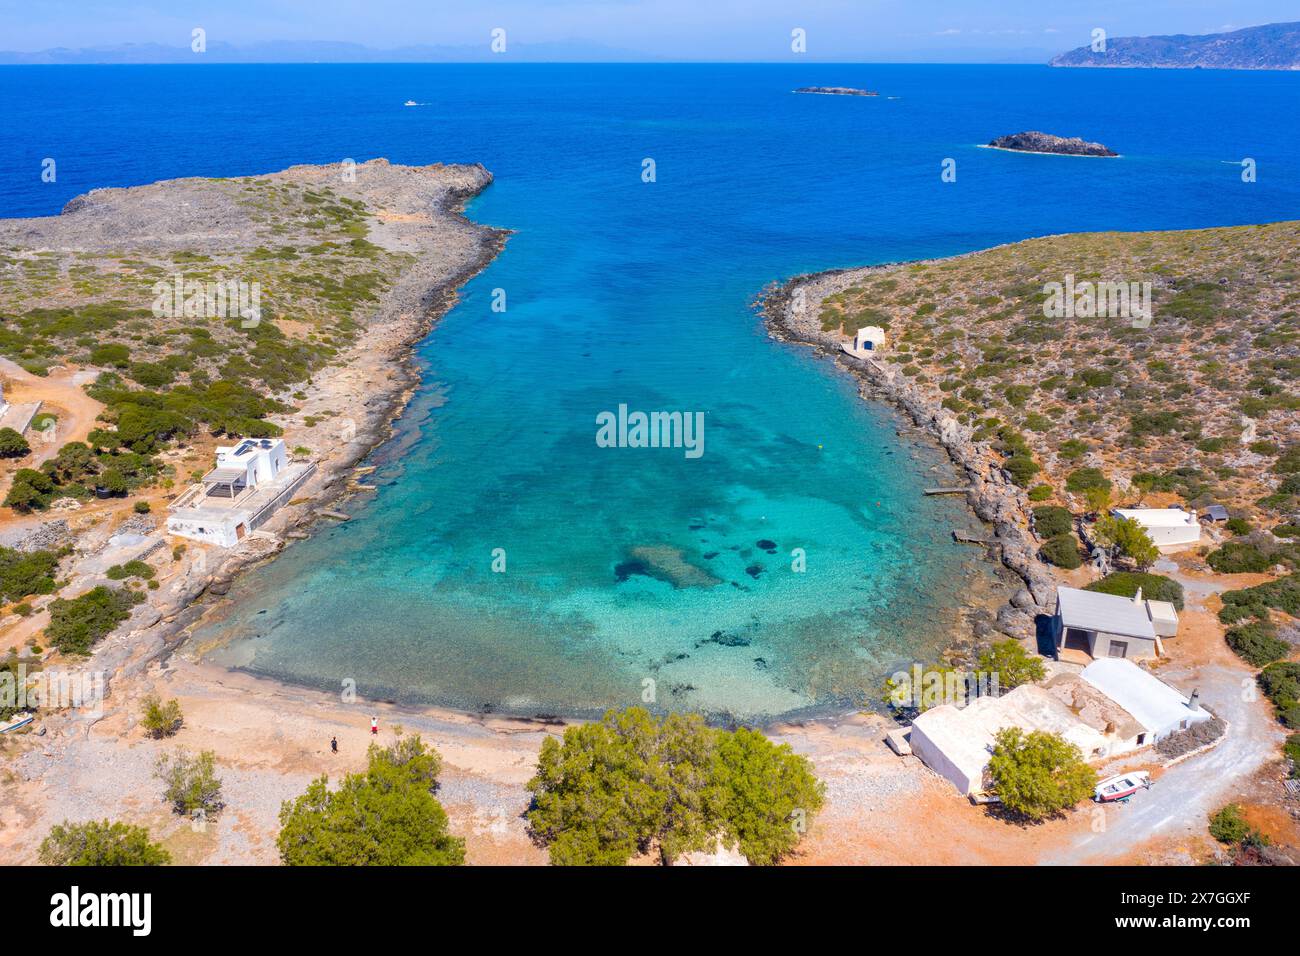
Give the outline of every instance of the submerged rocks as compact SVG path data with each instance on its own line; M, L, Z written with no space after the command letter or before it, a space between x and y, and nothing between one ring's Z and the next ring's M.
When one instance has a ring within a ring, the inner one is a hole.
M721 630L717 630L711 634L709 638L703 640L697 643L697 647L705 644L712 643L727 647L740 647L749 646L751 642L749 638L740 635L727 633Z
M680 549L668 545L637 546L631 549L629 558L616 565L614 571L617 581L622 582L635 575L643 575L671 584L674 588L697 587L711 587L721 583L721 579L687 561Z

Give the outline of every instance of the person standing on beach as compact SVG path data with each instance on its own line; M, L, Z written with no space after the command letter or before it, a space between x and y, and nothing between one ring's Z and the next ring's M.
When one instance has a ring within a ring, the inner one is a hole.
M338 754L338 742L336 736L332 736L330 743L332 753Z
M373 715L371 718L371 731L372 735L377 735L378 731L378 725L379 719L377 715Z

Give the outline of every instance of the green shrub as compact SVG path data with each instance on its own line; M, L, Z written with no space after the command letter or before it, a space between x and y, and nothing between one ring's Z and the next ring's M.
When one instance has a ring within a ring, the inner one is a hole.
M38 851L38 858L41 864L51 866L159 866L171 863L170 854L165 848L151 841L145 828L107 820L72 823L66 820L52 828L49 834L42 842Z
M1016 726L998 731L986 772L1005 809L1031 820L1041 820L1057 815L1090 795L1096 786L1097 774L1084 760L1079 748L1058 735L1039 731L1025 732Z
M1207 561L1214 570L1220 573L1260 573L1266 571L1273 563L1272 557L1250 540L1231 540L1207 556Z
M144 596L120 589L98 586L72 600L58 598L50 604L50 621L45 633L50 644L65 654L87 654L93 645L108 634L129 616L133 605L142 601Z
M15 601L33 595L54 593L56 583L54 578L60 558L60 553L48 550L29 552L22 552L0 546L0 603Z
M1066 485L1067 490L1076 493L1082 493L1091 488L1096 488L1109 490L1112 486L1111 480L1107 479L1100 469L1093 467L1087 467L1074 470L1067 476Z
M1078 541L1072 533L1056 535L1044 542L1041 549L1041 553L1044 559L1054 565L1069 570L1076 569L1082 565L1082 559L1080 554Z
M1226 635L1227 643L1238 656L1257 667L1263 667L1288 655L1291 645L1277 637L1276 626L1269 620L1258 620L1228 631Z
M1248 520L1241 517L1231 517L1225 524L1226 529L1236 535L1247 535L1253 530Z
M1121 571L1112 573L1101 579L1086 586L1084 590L1132 598L1141 587L1144 599L1170 602L1181 612L1184 608L1184 589L1180 583L1166 576L1150 573Z
M1219 613L1220 620L1227 625L1249 617L1268 618L1270 608L1280 610L1292 616L1300 617L1300 580L1294 573L1253 587L1224 592L1221 596L1223 606Z
M90 353L90 364L103 366L110 365L120 368L126 368L130 363L130 349L125 345L118 343L107 343L96 347Z
M134 503L133 510L138 514L147 514L151 512L151 503L145 500L139 500Z
M30 446L23 436L12 428L4 427L0 429L0 458L17 458L22 457L30 453Z
M155 694L150 694L143 700L141 722L143 728L148 735L156 739L173 736L180 728L183 722L183 717L178 700L174 698L164 702Z
M1003 466L1016 484L1022 487L1026 486L1031 478L1040 471L1040 467L1029 455L1017 454L1003 461Z
M1031 502L1040 502L1048 500L1052 497L1053 493L1052 486L1045 484L1040 484L1031 488L1028 493L1028 497Z
M1051 538L1072 532L1073 528L1073 517L1067 508L1059 506L1041 506L1033 509L1034 526L1037 534L1043 538Z
M1292 768L1290 773L1291 779L1300 779L1300 733L1289 735L1283 747L1284 756L1292 762Z
M53 499L56 485L44 472L26 468L17 470L4 504L20 512L45 509Z
M123 564L110 566L105 573L107 577L113 580L124 580L130 577L137 577L147 580L152 579L156 573L152 567L146 562L136 559Z
M221 780L215 775L215 754L211 751L203 751L196 756L191 756L183 747L172 754L160 756L155 767L155 776L164 783L164 798L177 813L191 816L200 813L210 816L220 811L223 806Z
M1222 844L1237 845L1249 842L1266 845L1268 841L1266 837L1250 826L1244 818L1242 808L1237 804L1228 804L1209 817L1209 831L1212 837Z
M543 743L534 778L527 784L535 799L527 818L535 838L549 846L552 865L620 865L654 845L665 863L687 852L712 849L718 836L735 845L752 864L772 864L792 850L824 800L823 791L805 758L751 730L726 731L710 728L696 715L671 714L660 720L639 707L608 712L601 721L567 727L562 741L549 737Z
M448 816L434 795L442 760L435 750L426 747L418 736L400 738L389 749L370 744L367 772L346 775L337 789L330 791L325 775L312 782L305 793L292 802L283 802L280 814L281 829L277 841L282 863L289 865L361 866L366 865L463 865L465 841L448 833Z
M1300 663L1285 661L1279 661L1266 666L1258 676L1257 680L1263 691L1276 708L1279 718L1285 726L1300 731Z
M1087 453L1089 446L1081 440L1072 438L1067 440L1060 445L1058 453L1061 458L1066 461L1075 461L1082 457Z
M1040 657L1027 651L1019 641L1010 638L994 644L978 658L977 671L989 674L996 674L998 693L1004 693L1024 684L1043 680L1046 675L1044 663Z

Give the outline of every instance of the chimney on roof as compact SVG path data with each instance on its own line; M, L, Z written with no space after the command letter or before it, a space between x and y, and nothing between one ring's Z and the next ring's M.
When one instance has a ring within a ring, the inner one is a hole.
M1200 710L1199 699L1199 689L1194 689L1189 699L1188 705L1190 710L1196 712Z
M1135 596L1133 600L1135 604L1141 604L1142 600L1142 588L1139 584Z

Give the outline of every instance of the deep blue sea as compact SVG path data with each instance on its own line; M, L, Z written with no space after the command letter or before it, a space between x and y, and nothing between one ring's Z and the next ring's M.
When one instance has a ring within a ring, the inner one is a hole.
M498 712L588 714L605 706L643 702L747 719L846 707L875 697L880 675L946 644L963 590L986 571L948 533L971 520L956 501L922 498L920 489L946 473L940 455L900 440L890 412L867 405L830 363L768 339L748 303L767 282L806 270L953 254L1027 237L1068 231L1184 228L1300 218L1300 74L1060 69L1009 66L732 65L0 67L0 216L50 215L80 191L177 177L258 174L296 164L385 157L396 163L483 162L497 178L468 215L515 231L507 247L418 350L425 381L391 443L375 455L377 492L348 504L354 520L326 528L236 584L231 614L203 635L232 637L215 659L279 678L333 688L353 678L361 695ZM597 448L596 414L618 408L704 412L705 451ZM1102 141L1123 155L1115 160L1017 155L977 148L994 136L1030 128ZM879 98L794 96L796 85L868 86ZM57 159L57 183L40 181L43 158ZM1257 161L1258 181L1242 183L1241 159ZM957 182L940 180L946 157L957 161ZM507 292L507 312L490 310L496 288ZM642 182L644 159L654 159L656 182ZM806 571L792 570L794 548L806 555Z

